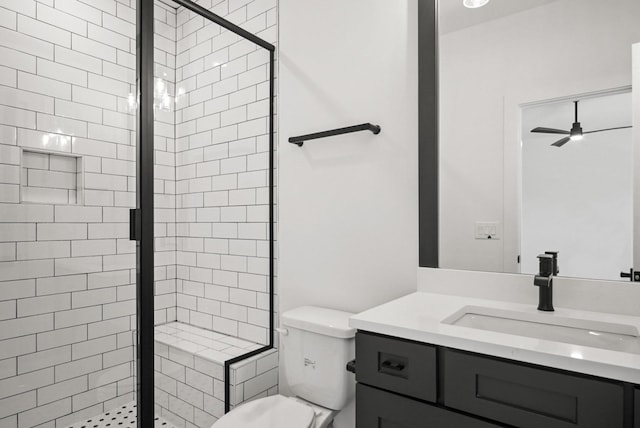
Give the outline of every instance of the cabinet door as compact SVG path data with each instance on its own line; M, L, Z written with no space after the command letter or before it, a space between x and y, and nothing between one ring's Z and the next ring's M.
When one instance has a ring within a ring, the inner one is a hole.
M623 388L621 384L539 368L508 361L474 355L447 349L444 360L445 374L444 402L446 406L504 423L524 428L622 428L624 409Z
M358 383L356 393L356 428L463 428L495 428L500 425L495 425L422 402L360 384Z

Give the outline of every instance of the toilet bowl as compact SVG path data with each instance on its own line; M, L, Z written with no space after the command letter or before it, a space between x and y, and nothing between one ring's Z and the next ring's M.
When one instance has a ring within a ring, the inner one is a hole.
M263 398L248 402L238 407L218 420L212 427L215 428L326 428L332 421L337 412L329 409L324 408L294 397L289 398L281 395L276 395L269 397Z
M217 421L211 428L325 428L333 421L334 417L349 401L354 394L354 378L346 372L345 364L355 357L355 329L348 326L349 313L330 309L307 306L294 309L283 313L281 318L280 341L283 365L282 369L286 376L291 392L296 396L291 398L280 395L261 398L240 405Z

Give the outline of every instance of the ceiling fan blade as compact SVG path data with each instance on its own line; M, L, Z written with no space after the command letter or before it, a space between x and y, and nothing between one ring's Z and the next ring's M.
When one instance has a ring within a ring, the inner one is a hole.
M538 133L559 134L568 135L571 133L568 131L558 129L542 127L537 127L530 131L533 133Z
M588 134L600 132L610 131L615 130L632 128L632 126L621 126L623 127L619 127L603 129L593 131L583 132L583 134Z
M558 142L553 143L552 146L559 147L561 147L571 140L571 138L570 137L566 137L562 139L557 141Z

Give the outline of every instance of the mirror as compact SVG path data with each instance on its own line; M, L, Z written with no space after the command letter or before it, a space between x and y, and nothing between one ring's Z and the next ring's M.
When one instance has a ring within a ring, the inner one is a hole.
M640 93L631 82L640 69L640 35L640 1L632 0L491 0L480 8L466 8L461 0L439 0L439 266L441 268L532 274L538 272L537 255L551 250L559 252L560 276L620 280L620 272L629 270L638 254L640 237L640 215L637 210L639 186L634 184L634 170L638 172L639 140Z

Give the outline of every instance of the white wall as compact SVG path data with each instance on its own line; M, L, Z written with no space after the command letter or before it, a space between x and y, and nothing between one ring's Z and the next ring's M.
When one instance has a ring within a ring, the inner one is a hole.
M336 0L280 0L279 101L280 124L279 147L279 288L281 312L302 305L317 305L357 312L413 291L416 287L417 245L417 149L417 1L356 0L347 2ZM376 136L366 132L308 142L301 148L286 142L289 137L364 122L376 123L382 127L382 133Z
M280 118L281 132L279 137L280 187L279 237L281 310L286 310L304 304L322 305L349 311L359 311L415 289L417 258L417 42L416 2L356 1L349 2L318 0L301 2L284 0L280 4ZM370 121L382 126L382 133L376 136L366 132L308 142L301 148L287 143L287 137Z
M636 24L640 12L640 3L632 0L618 0L603 2L596 0L561 0L550 4L443 36L440 41L441 81L440 260L443 267L458 269L475 269L495 271L516 271L517 241L518 226L517 219L519 104L631 85L631 43L640 40L640 27ZM475 221L499 221L504 223L503 239L499 240L474 240L474 225Z

